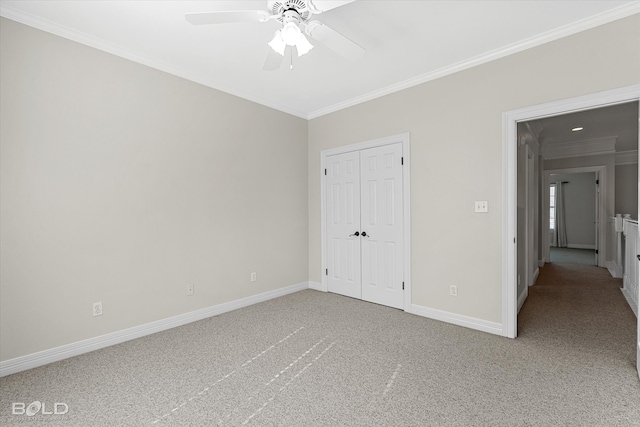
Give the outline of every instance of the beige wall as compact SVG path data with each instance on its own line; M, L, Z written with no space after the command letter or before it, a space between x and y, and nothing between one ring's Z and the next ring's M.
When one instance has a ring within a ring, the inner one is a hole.
M9 359L309 280L320 283L320 150L405 132L412 133L412 303L495 322L501 322L503 111L638 83L640 72L640 15L628 18L335 113L308 122L4 19L0 26L0 202L0 361ZM473 214L474 200L489 200L489 214ZM91 303L104 303L104 316L91 317ZM459 285L459 297L448 297L449 284ZM195 283L196 296L186 297L186 284ZM258 272L258 283L248 282L251 271Z
M0 29L0 72L1 110L0 123L1 215L0 360L5 360L267 291L308 281L307 121L238 98L2 18ZM91 317L92 302L103 301L104 316ZM195 296L185 296L188 283L195 284ZM258 282L250 283L250 272L258 273Z
M638 164L632 164L616 165L615 170L616 189L615 190L615 214L630 214L633 219L638 219Z
M320 227L320 150L404 132L411 133L412 303L493 322L501 322L502 260L502 236L503 112L534 105L639 83L640 79L640 15L636 15L495 61L312 120L309 125L309 251L310 281L321 282ZM474 200L489 200L489 214L474 214ZM450 284L458 285L458 298L449 297L448 292Z

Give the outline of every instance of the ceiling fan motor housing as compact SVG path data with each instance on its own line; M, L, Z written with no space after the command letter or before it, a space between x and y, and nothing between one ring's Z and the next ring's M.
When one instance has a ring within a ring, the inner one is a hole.
M312 12L307 3L307 1L301 0L289 0L285 1L268 1L268 7L272 15L279 16L275 19L282 23L291 22L291 18L288 18L293 15L289 12L295 12L298 22L302 21L303 22L307 21L312 14Z

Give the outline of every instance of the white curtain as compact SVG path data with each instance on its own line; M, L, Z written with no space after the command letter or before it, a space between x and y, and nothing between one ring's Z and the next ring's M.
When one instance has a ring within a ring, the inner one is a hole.
M563 183L559 181L556 182L555 217L555 227L556 247L567 247L567 239L565 217L565 213L564 192Z

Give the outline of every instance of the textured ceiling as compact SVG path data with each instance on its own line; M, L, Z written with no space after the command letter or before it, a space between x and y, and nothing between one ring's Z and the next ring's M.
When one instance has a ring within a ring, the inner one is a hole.
M636 13L640 12L640 1L531 1L356 1L316 16L319 20L348 37L366 49L365 56L355 62L347 60L312 40L316 46L309 54L295 59L293 71L285 64L277 71L262 71L262 65L268 49L267 44L279 26L277 22L196 26L185 21L185 13L229 9L267 9L266 1L6 1L0 3L0 14L6 17L268 106L305 118L312 118L389 93Z

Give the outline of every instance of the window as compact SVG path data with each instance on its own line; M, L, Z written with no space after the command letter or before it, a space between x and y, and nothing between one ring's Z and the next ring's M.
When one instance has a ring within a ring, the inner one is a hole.
M553 230L555 229L555 198L556 186L557 185L553 184L550 187L550 217L549 215L550 221L550 229Z

